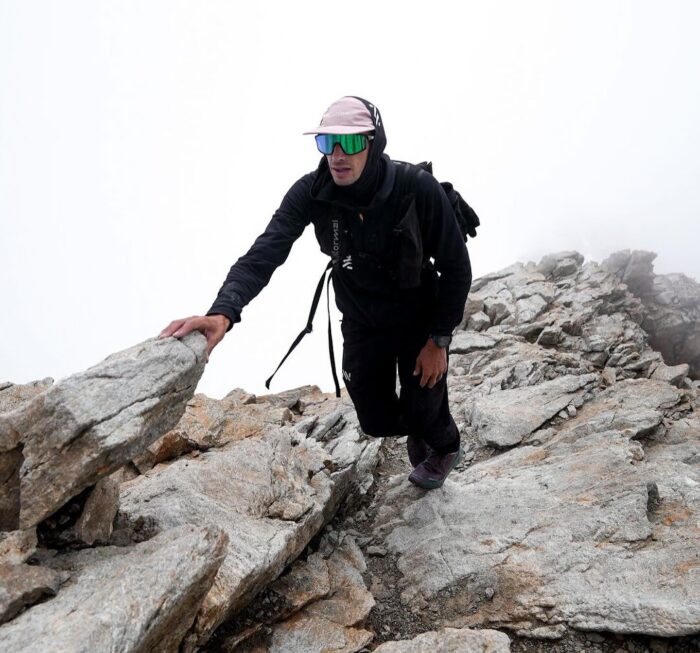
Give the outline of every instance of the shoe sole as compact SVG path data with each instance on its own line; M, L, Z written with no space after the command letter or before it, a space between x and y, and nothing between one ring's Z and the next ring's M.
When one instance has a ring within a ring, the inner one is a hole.
M409 481L415 485L424 489L430 490L439 488L443 485L447 477L459 463L463 460L465 452L461 446L460 447L458 455L450 468L444 478L440 481L428 481L419 483L409 477Z

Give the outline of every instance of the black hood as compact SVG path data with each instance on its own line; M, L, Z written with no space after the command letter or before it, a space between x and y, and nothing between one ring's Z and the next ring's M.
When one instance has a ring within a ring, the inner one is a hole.
M386 147L387 141L383 121L378 108L367 100L358 96L352 96L359 100L366 106L370 113L374 127L374 139L372 142L366 168L377 166ZM361 179L355 183L360 183Z
M322 157L318 167L318 176L311 193L315 195L321 188L329 182L333 184L335 193L340 200L354 205L369 205L373 194L380 188L386 172L386 162L382 156L386 146L386 137L383 120L378 108L370 102L358 96L351 96L363 103L370 113L374 127L374 138L371 142L367 162L359 179L351 185L342 187L336 186L332 180L326 157Z

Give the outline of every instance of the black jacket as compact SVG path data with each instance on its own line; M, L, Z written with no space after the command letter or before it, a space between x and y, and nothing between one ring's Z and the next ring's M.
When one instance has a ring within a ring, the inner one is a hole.
M380 181L367 206L355 206L340 194L328 173L324 158L317 170L302 177L288 191L264 232L256 240L247 253L232 266L208 314L224 314L234 323L240 321L241 311L268 283L275 269L285 261L293 244L309 223L313 224L321 249L333 259L333 280L337 306L344 317L370 328L382 329L424 327L436 335L449 335L461 320L471 281L471 269L467 249L448 200L437 180L431 175L415 166L393 161L382 154Z

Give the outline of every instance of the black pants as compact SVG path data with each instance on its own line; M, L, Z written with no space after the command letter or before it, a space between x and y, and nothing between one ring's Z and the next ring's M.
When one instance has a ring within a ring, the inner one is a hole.
M449 410L446 375L432 388L419 386L420 376L413 375L418 354L428 339L428 328L407 328L389 332L370 329L344 319L342 325L344 341L342 369L346 387L355 407L361 427L366 434L377 437L411 435L422 439L433 449L440 453L455 451L459 444L459 432ZM396 392L396 376L397 364L401 389L398 398Z

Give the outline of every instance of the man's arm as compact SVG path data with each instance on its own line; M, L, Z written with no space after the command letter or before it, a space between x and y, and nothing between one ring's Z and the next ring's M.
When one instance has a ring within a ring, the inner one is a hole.
M307 175L295 183L285 196L281 204L264 231L256 240L249 250L231 268L218 294L207 315L225 315L230 321L229 329L240 320L242 310L268 283L275 270L286 261L293 244L300 236L309 222L309 192L311 175Z
M425 218L423 235L424 241L424 252L434 259L435 268L439 273L436 310L431 329L431 335L442 336L449 336L462 319L465 305L472 279L471 266L467 248L448 199L437 180L428 173L419 176L420 190L417 196L417 208L421 216Z
M431 327L431 336L450 336L457 324L461 321L472 277L468 252L451 206L439 183L432 175L426 173L419 176L419 187L417 195L417 207L424 226L423 230L424 250L428 256L434 259L436 270L440 273L437 283L437 295L436 310ZM415 376L421 375L420 386L432 388L447 371L447 360L446 349L438 345L430 337L418 355L414 371Z
M295 183L288 192L263 233L256 240L247 253L232 266L213 304L205 316L194 316L173 321L161 332L160 337L174 336L179 338L194 330L200 330L207 338L209 354L223 338L225 334L239 320L243 309L267 284L276 268L286 260L293 244L309 223L308 199L311 175L307 175Z

